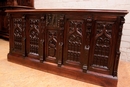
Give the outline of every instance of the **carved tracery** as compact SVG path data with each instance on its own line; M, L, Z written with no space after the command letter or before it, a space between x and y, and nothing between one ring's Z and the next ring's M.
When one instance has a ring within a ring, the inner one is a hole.
M13 19L14 23L14 49L17 50L21 51L22 49L22 18L15 18Z
M58 19L57 14L47 14L46 17L46 24L47 26L51 26L56 27L57 25L57 17Z
M111 41L112 37L112 31L114 23L115 22L99 22L101 21L97 22L96 27L96 35L95 40L96 38L95 42L95 46L94 50L95 48L93 58L94 58L93 61L93 66L107 69L108 67L108 62L110 55L111 50L112 40Z
M30 29L29 33L30 43L30 53L33 54L37 54L38 56L39 42L39 25L40 19L32 19L28 20L30 21Z
M57 43L57 31L49 30L48 33L48 48L49 52L48 50L48 56L55 57L56 57Z
M67 57L67 61L70 62L74 62L81 63L79 62L80 60L81 52L82 38L82 34L83 30L82 32L83 25L83 21L81 20L71 20L69 21L68 30L68 35L69 33L68 40L68 51L67 55L68 53Z

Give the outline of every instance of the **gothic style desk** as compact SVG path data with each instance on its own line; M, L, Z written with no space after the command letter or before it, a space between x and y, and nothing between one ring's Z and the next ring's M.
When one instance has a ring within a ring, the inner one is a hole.
M39 69L44 70L48 72L52 72L59 75L70 76L73 78L101 85L106 87L108 85L115 87L117 80L117 72L120 53L120 44L124 20L124 16L128 13L126 10L90 10L82 9L78 10L74 9L69 10L65 9L52 9L54 10L48 9L35 10L8 10L8 18L10 34L9 38L10 46L10 50L8 56L8 60Z

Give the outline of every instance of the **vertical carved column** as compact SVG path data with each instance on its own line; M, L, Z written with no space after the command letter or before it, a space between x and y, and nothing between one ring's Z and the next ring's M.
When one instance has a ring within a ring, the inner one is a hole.
M44 45L45 41L45 28L46 24L45 23L45 19L44 15L42 16L41 17L41 29L40 32L41 30L40 34L41 32L40 37L39 49L40 47L39 52L40 62L43 62L45 58L46 57L42 55L45 55L42 53L46 53L42 51L46 50L45 49Z
M85 51L84 52L85 56L84 54L84 59L83 72L86 72L88 67L87 68L88 64L87 65L88 61L89 58L87 57L89 56L90 42L90 38L92 26L92 18L90 17L88 17L86 21L86 30L85 34L86 32L85 36L86 34L85 41L85 45L84 49Z
M61 66L62 62L63 55L62 51L63 53L63 41L64 37L63 39L64 33L64 15L60 15L58 22L59 34L59 42L58 46L59 50L58 55L58 66Z
M23 43L22 48L22 55L25 57L26 56L25 49L26 51L25 47L26 41L25 43L26 39L26 32L25 34L26 26L26 22L25 15L23 15L22 18L22 23L23 21L22 26L23 34L22 41L22 45Z
M117 76L117 72L118 64L120 55L120 51L119 48L120 50L120 45L122 33L123 25L125 22L125 20L123 16L118 19L120 19L120 23L117 37L118 37L116 47L116 56L114 66L113 76Z

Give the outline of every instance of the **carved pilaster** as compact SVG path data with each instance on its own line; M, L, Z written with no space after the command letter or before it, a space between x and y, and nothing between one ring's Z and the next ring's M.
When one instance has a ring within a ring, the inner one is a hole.
M88 61L89 57L88 59L89 54L90 44L90 38L92 27L92 19L93 21L92 17L88 17L86 20L86 33L85 31L86 35L85 33L86 36L85 41L85 45L84 49L85 51L84 52L85 56L84 54L84 59L83 72L86 72L88 67Z
M64 15L59 15L58 22L57 24L59 25L57 25L59 29L59 43L58 47L59 45L58 49L59 47L58 58L58 66L61 66L62 62L63 52L62 54L63 50L63 42L64 36L63 38L64 34Z
M22 17L22 23L23 21L22 26L23 32L22 41L22 45L23 43L22 48L22 54L25 58L26 54L26 51L25 53L26 49L25 47L26 41L26 32L25 34L26 26L26 19L24 14Z
M44 44L45 44L44 40L45 42L45 26L46 26L45 22L46 24L44 15L42 16L41 17L41 27L40 38L40 42L39 49L40 47L39 52L40 62L43 62L45 58L44 54L42 54L46 52L43 52L43 49L45 49Z
M119 48L120 50L120 45L122 33L123 25L125 22L125 20L123 16L121 17L119 17L120 25L119 24L119 29L117 37L116 50L116 56L114 66L113 76L117 76L117 72L118 64L120 55L120 51Z

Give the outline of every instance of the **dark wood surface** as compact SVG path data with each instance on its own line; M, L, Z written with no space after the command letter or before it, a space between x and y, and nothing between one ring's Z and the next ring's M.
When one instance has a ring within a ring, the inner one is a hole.
M7 17L7 13L4 11L8 10L12 10L16 9L14 10L18 9L16 10L27 9L34 9L34 1L32 0L28 0L28 4L26 1L26 4L24 4L26 0L22 0L22 3L21 0L18 0L17 4L14 4L14 0L3 0L1 1L0 2L0 38L3 38L8 40L9 38L8 22Z
M35 67L35 68L49 71L69 76L83 80L87 81L107 87L108 86L115 87L117 83L117 78L116 80L117 75L118 65L120 54L120 44L122 32L123 25L125 21L124 17L128 12L125 10L102 10L98 9L94 10L88 9L68 9L70 10L64 9L39 9L37 10L11 10L5 11L9 13L8 17L9 21L10 38L9 43L10 41L10 51L8 55L8 60L19 63L25 65Z
M25 6L34 7L34 0L0 0L0 6Z
M78 70L74 68L69 68L65 66L59 67L57 67L57 64L49 63L50 62L39 63L39 61L33 60L29 58L25 58L17 56L8 55L8 61L16 63L32 68L40 70L46 72L51 73L57 75L58 75L69 78L74 79L80 81L86 82L91 84L98 85L104 87L117 87L117 77L107 76L106 76L102 74L92 72L84 73L83 72Z

